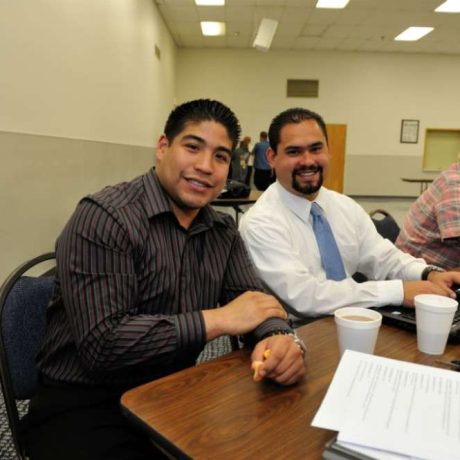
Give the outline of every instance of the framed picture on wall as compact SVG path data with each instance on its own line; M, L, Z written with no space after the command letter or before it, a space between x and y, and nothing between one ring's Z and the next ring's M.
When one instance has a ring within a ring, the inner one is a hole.
M400 143L418 143L419 125L419 120L402 119L401 124Z

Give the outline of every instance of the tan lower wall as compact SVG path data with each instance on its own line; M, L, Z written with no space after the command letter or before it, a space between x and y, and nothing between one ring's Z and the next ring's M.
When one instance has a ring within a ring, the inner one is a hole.
M154 164L154 151L152 147L107 143L55 137L5 132L0 131L0 261L0 282L18 265L27 259L53 249L55 240L81 197L89 193L97 191L106 185L132 179L148 170Z
M154 162L154 151L153 147L127 145L6 132L0 131L0 156L1 160L0 177L0 281L6 277L12 269L29 258L53 249L55 240L81 197L89 193L97 191L106 185L132 179L148 170ZM347 155L345 163L344 193L355 196L414 197L419 195L419 185L401 182L401 177L434 177L437 173L423 173L421 169L421 158L412 156Z
M347 155L345 162L344 193L348 195L359 196L408 197L414 197L419 195L420 187L419 183L408 183L401 180L403 178L432 178L440 173L432 172L430 173L422 171L422 158L414 156L352 155Z

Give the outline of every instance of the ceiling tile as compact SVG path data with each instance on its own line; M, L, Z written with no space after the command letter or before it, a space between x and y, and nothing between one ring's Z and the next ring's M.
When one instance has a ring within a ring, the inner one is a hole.
M303 23L308 20L313 10L308 8L285 8L281 21L288 24L293 23Z
M214 7L196 7L198 18L201 21L225 21L226 17L225 8L219 7L220 8Z
M315 8L316 0L226 0L225 7L197 7L192 0L155 0L159 10L178 47L216 47L251 48L260 20L265 17L278 20L279 24L272 46L277 49L332 49L393 52L417 52L451 54L460 54L460 15L433 13L435 9L443 0L352 0L344 10L327 10ZM436 28L432 33L420 41L411 43L396 43L392 38L411 25L428 25ZM225 21L227 25L227 36L204 42L199 25L199 20L218 20Z

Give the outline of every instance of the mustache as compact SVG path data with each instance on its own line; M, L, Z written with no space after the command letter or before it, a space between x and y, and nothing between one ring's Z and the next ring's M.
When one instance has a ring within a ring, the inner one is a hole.
M323 170L323 168L321 166L317 165L315 166L302 166L296 167L293 171L293 173L294 175L299 173L306 172L310 172L315 173L324 171Z

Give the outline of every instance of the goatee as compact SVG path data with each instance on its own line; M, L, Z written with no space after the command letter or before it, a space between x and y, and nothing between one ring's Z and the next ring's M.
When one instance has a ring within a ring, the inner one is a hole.
M314 167L300 167L295 169L292 173L292 188L298 192L304 195L310 195L318 192L321 187L323 183L323 168L320 166L316 166ZM305 185L300 185L297 179L297 175L303 172L319 173L319 177L317 182L312 182Z

